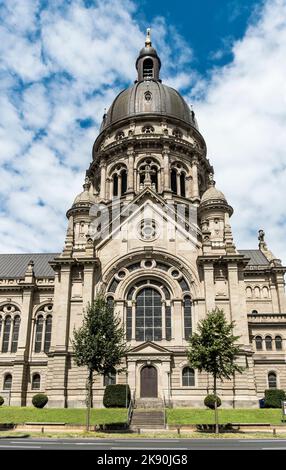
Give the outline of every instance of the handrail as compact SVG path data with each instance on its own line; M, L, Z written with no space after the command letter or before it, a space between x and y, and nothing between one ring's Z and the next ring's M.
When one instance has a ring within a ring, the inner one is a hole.
M165 393L163 390L163 397L164 413L164 428L166 428L166 402L165 397Z
M133 392L133 396L130 400L130 401L127 414L127 424L129 428L131 421L133 413L133 411L135 403L135 389Z

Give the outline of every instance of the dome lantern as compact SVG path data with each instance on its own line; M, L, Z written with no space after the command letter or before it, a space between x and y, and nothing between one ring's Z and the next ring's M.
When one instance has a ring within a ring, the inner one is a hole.
M152 29L148 28L145 43L145 47L141 49L138 57L136 63L136 67L138 74L137 82L154 80L160 82L159 73L161 66L161 62L156 50L152 47L151 36L151 30Z

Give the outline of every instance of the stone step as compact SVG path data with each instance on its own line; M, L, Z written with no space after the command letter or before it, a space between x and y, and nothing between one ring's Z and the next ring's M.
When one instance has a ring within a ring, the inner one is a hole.
M131 428L135 429L139 428L146 429L164 429L164 411L156 409L148 409L148 410L140 408L135 410L134 408L131 423Z
M138 398L140 399L136 399L135 404L135 408L147 409L161 409L164 407L163 402L161 399L147 398L142 399Z

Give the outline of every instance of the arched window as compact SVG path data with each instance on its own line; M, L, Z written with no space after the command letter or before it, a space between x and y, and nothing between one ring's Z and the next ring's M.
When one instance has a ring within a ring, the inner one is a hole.
M172 169L171 172L171 189L174 194L177 194L177 173L175 169Z
M40 374L36 374L38 373L34 374L33 373L32 382L32 390L39 390L41 385L41 379Z
M44 343L44 352L47 353L49 352L51 343L52 324L52 316L50 315L48 315L46 319L46 325Z
M261 350L263 349L262 342L262 337L260 336L256 336L255 339L256 350Z
M6 374L4 378L3 386L3 390L11 390L12 386L12 375L10 374Z
M152 79L153 77L153 69L154 65L153 64L153 60L149 58L148 58L144 60L143 65L143 79L145 80Z
M272 350L272 337L270 336L266 336L265 339L266 350Z
M118 196L118 176L119 175L115 174L113 176L113 196Z
M115 369L111 369L113 370L105 374L104 375L104 386L111 385L115 385L116 383L116 373Z
M128 171L124 170L121 173L121 195L124 195L126 193L127 189L127 172Z
M182 385L187 387L196 385L195 384L195 375L194 370L189 367L184 367L184 368L182 372Z
M158 341L162 340L162 304L161 297L160 293L156 290L150 287L145 287L147 288L142 289L138 295L136 301L136 320L135 324L136 338L137 341Z
M271 389L276 389L277 387L277 377L275 372L269 372L268 375L268 388Z
M185 197L186 192L185 191L185 178L186 176L184 172L181 172L180 177L180 181L181 191L180 195L183 197Z
M184 334L185 340L188 340L192 333L192 309L191 300L190 296L186 296L184 299Z
M19 334L20 322L20 316L18 315L14 317L13 327L12 342L11 348L11 352L14 353L17 351Z
M259 312L256 310L252 310L252 314L257 314Z
M35 345L35 353L37 353L41 352L42 346L42 339L44 320L42 314L37 317L36 324Z
M9 346L10 335L11 325L11 318L12 317L8 316L5 318L3 335L2 352L4 353L8 352Z
M282 338L280 336L276 336L275 339L275 344L276 350L282 350Z

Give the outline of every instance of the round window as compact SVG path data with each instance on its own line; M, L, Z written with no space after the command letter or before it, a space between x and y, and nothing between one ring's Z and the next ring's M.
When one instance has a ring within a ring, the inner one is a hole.
M151 241L155 239L158 235L158 229L157 225L155 221L151 219L146 219L141 222L139 228L139 234L142 239L146 241Z

